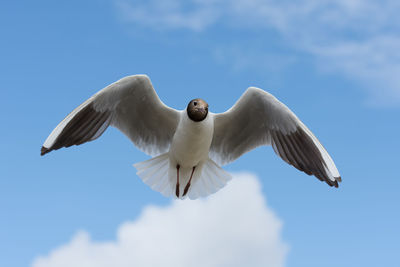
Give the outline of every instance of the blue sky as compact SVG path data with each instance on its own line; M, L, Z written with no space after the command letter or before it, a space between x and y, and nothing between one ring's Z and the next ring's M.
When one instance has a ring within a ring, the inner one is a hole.
M227 190L251 206L253 195L259 196L266 201L266 207L260 206L274 241L261 251L278 251L275 266L399 266L400 232L398 155L400 127L400 60L398 50L400 39L399 5L397 1L303 1L219 0L122 1L105 0L96 2L4 1L0 4L0 74L2 104L0 108L1 135L0 202L0 266L59 266L58 261L81 237L90 236L89 248L105 243L121 244L125 226L140 225L147 217L143 212L151 205L161 214L174 215L176 205L191 205L175 203L144 185L136 175L132 164L149 158L116 129L110 128L95 142L50 153L44 157L39 157L40 147L53 128L74 108L98 90L124 76L143 73L148 74L161 99L172 108L183 109L189 100L198 97L205 99L213 112L222 112L229 108L249 86L256 86L269 91L291 108L315 134L331 154L343 178L340 188L334 189L296 170L277 157L270 147L257 148L224 168L234 173L244 172L249 177L247 190L241 195L227 185ZM221 238L216 244L231 243L233 252L245 250L244 244L230 235L225 239L217 233L211 234ZM217 199L218 193L214 199L204 201L207 215L207 204ZM200 240L188 239L188 247ZM220 207L228 210L236 208L228 205ZM250 189L256 183L261 191ZM257 253L260 264L265 260Z

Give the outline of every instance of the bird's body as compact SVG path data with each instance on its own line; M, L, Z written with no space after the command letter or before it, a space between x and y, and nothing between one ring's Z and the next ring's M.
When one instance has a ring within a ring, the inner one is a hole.
M169 152L171 164L180 165L181 167L190 168L199 164L208 159L209 151L213 137L214 125L214 118L211 113L202 121L197 122L191 121L185 112L181 112L181 117L177 128L172 140Z
M196 198L202 196L206 196L217 191L225 185L231 178L229 174L224 171L214 162L209 157L209 152L213 137L214 127L214 114L210 113L201 121L192 121L185 110L179 112L179 122L171 142L168 152L157 157L141 163L133 164L138 170L138 174L141 179L153 189L160 192L166 196L174 195L179 198L183 198L188 194L189 198ZM167 165L168 171L165 170Z
M165 195L180 198L188 197L193 199L214 193L224 186L232 177L215 162L222 164L229 163L259 145L271 145L276 153L285 161L298 169L316 177L332 186L337 186L341 179L335 165L327 152L307 127L283 104L270 94L260 89L252 87L248 89L233 107L224 113L216 114L208 112L208 105L203 99L192 99L185 110L179 111L168 107L161 102L154 90L148 77L144 75L135 75L126 77L104 88L74 110L56 127L46 140L41 151L42 155L62 147L80 144L97 139L109 125L115 126L128 136L137 147L154 157L146 161L135 164L138 176L153 189Z

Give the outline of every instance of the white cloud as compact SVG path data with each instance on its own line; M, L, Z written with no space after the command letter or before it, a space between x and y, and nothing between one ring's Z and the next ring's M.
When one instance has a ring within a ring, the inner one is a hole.
M400 104L400 54L395 52L400 46L400 37L386 36L380 36L363 43L357 42L345 42L325 47L315 47L314 53L319 55L319 65L323 68L329 71L336 71L356 79L365 84L365 86L369 91L368 103L375 106L390 105L392 106Z
M167 266L179 267L187 266L200 267L226 266L279 267L284 266L288 248L281 238L281 222L267 205L261 191L260 184L254 175L246 174L236 174L231 182L224 189L208 198L197 200L173 201L169 206L163 207L150 206L145 208L140 216L135 221L123 223L118 229L116 241L98 242L91 240L89 234L84 231L77 233L70 242L52 251L46 256L36 258L33 263L33 267L74 267L131 266Z
M192 30L199 31L214 23L218 15L218 11L213 6L208 4L210 1L199 2L197 1L188 1L189 5L183 0L148 0L144 2L136 1L137 2L126 1L119 1L117 2L122 15L125 20L162 30L163 29L167 29L184 28Z
M400 41L400 17L397 12L400 8L400 1L394 0L384 0L380 1L370 0L301 0L297 1L285 0L162 0L138 1L120 0L120 9L126 19L146 27L161 29L175 29L180 28L198 31L203 31L216 24L221 24L231 28L268 29L278 32L285 41L293 47L296 51L300 50L313 56L321 69L328 65L330 71L341 73L364 84L371 93L371 102L377 101L383 104L400 104L400 60L398 54L398 45ZM245 60L246 56L237 57L241 61ZM265 52L260 50L260 55ZM244 51L247 49L238 49Z
M237 71L247 70L249 69L257 71L261 71L265 72L265 70L274 72L275 71L279 71L290 65L294 62L294 57L283 53L277 53L267 52L259 53L261 48L256 45L249 46L244 49L239 45L231 44L229 45L224 45L218 46L214 48L214 56L217 62L231 66L232 70Z

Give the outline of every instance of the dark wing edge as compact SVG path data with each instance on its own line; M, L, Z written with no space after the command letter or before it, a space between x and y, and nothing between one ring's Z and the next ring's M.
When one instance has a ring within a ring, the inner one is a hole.
M326 153L325 157L329 156L326 151L321 151L315 143L313 139L302 127L298 127L296 131L291 133L285 134L276 130L271 130L272 144L274 152L283 159L283 160L297 169L309 175L313 175L321 181L325 182L331 186L338 187L338 182L341 182L341 176L333 174L338 171L332 170L332 166L328 166L327 161L322 153ZM337 169L334 165L333 168Z
M41 156L42 156L54 150L57 150L63 147L69 147L73 145L79 145L96 139L101 136L110 124L112 118L111 111L108 110L100 112L95 110L92 102L88 101L89 103L84 102L83 107L79 107L68 115L53 131L45 142L41 149Z
M58 124L45 141L41 149L42 156L54 150L75 145L79 145L97 139L109 126L113 126L117 128L122 132L140 149L146 153L152 155L165 152L168 148L179 121L179 112L165 105L159 98L153 87L149 78L145 75L131 75L123 78L111 84L98 92L71 112L65 119Z
M320 181L324 181L331 186L338 187L338 182L341 182L341 177L333 161L323 146L312 133L297 117L289 108L272 95L258 88L250 87L228 111L218 114L214 114L214 137L210 151L210 157L220 164L226 164L233 161L245 153L257 147L264 145L271 145L275 153L286 162L301 171L307 174L316 176Z

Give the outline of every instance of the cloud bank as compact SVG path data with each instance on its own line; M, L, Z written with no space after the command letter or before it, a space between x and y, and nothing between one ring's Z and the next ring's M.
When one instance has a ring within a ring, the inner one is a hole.
M118 5L122 15L126 20L142 26L160 30L166 30L185 29L198 32L206 30L216 25L224 26L233 29L267 29L277 32L285 42L296 51L301 51L315 58L316 65L322 69L342 74L349 78L362 83L371 93L371 100L376 104L400 104L400 57L398 51L400 40L400 17L397 12L400 8L400 2L396 0L328 0L324 1L314 0L301 0L297 1L285 0L156 0L140 1L120 0ZM262 55L263 51L257 51Z
M174 201L166 207L149 206L144 209L142 213L135 221L123 223L117 230L117 237L115 241L99 242L92 240L87 232L83 231L79 232L73 236L71 241L55 249L45 256L37 257L33 262L32 267L91 267L114 266L122 267L143 266L205 267L224 266L283 267L288 250L288 246L282 241L281 233L282 223L267 205L261 191L260 184L255 176L250 174L236 174L234 178L224 189L208 198L192 201Z

